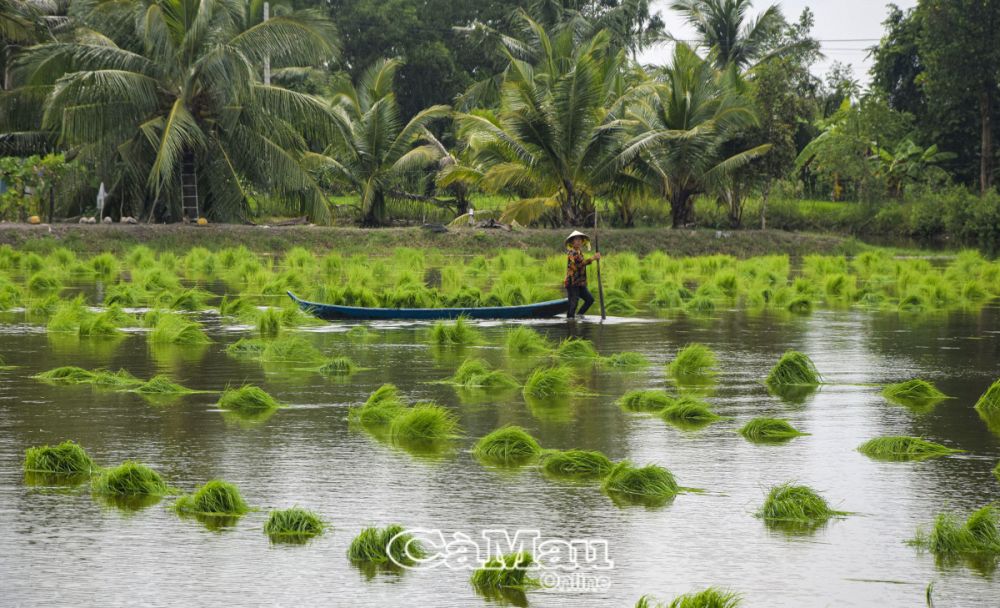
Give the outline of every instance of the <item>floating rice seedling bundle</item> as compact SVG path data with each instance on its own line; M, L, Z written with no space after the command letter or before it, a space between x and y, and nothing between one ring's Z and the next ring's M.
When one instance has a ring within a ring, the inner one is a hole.
M712 378L716 375L717 359L713 351L703 344L694 343L686 345L667 366L667 373L676 380Z
M148 298L148 295L139 287L131 283L117 283L106 290L103 301L106 306L110 306L114 305L126 307L134 307L138 306Z
M766 384L770 386L787 386L792 385L815 386L820 385L821 377L810 358L802 353L795 351L789 351L784 353L767 377Z
M507 331L505 339L505 346L508 354L514 356L527 356L547 354L552 351L553 347L550 341L531 328L521 325L519 325Z
M556 354L560 359L570 361L582 361L599 359L600 355L597 352L592 342L583 338L570 337L561 342L556 350Z
M715 301L712 298L705 295L695 295L684 304L683 308L686 312L698 315L709 315L715 311L716 307Z
M811 313L813 309L813 303L811 297L805 294L798 294L790 300L786 306L787 310L792 313L805 315Z
M603 359L603 363L613 368L622 369L634 369L648 366L649 362L647 358L640 353L632 352L623 352L619 353L615 353Z
M142 382L123 369L116 372L104 370L87 370L73 366L65 366L37 374L34 378L45 381L68 384L90 384L102 386L125 387L134 386Z
M198 392L176 383L168 376L160 374L141 384L134 389L136 392L148 395L165 395L190 394Z
M913 379L901 383L886 385L881 393L889 400L898 404L911 407L922 407L935 404L940 401L949 398L929 382L919 379Z
M352 562L388 566L406 566L411 565L426 557L426 551L419 540L406 532L404 527L398 524L393 524L381 529L374 527L365 528L352 541L348 549L347 555Z
M89 474L97 469L96 465L83 448L74 442L68 440L54 446L45 445L27 448L22 469L27 473L39 473L69 475Z
M27 290L30 295L37 296L41 296L55 294L62 290L63 286L62 282L57 274L51 270L43 270L32 275L27 282Z
M219 305L219 314L225 316L240 317L248 315L256 311L255 307L248 299L237 296L233 297L225 295Z
M168 294L164 300L170 310L193 311L198 311L205 308L205 300L212 295L199 289L192 288L183 290L176 294Z
M109 253L103 253L92 257L89 261L89 266L96 276L104 280L112 280L117 277L120 271L120 263L117 257Z
M896 461L911 460L920 460L962 452L963 450L953 449L943 445L925 440L919 437L899 436L888 436L872 439L864 443L857 448L859 452L875 459Z
M669 604L653 603L655 601L647 596L641 597L634 608L738 608L742 601L739 594L723 589L710 587L701 591L684 594L673 599Z
M430 340L431 344L439 346L457 346L478 344L482 342L482 338L478 330L469 324L467 319L461 317L450 323L443 321L439 321L434 324L430 331Z
M636 467L629 461L625 460L615 464L604 479L602 486L602 490L611 497L627 503L649 504L653 506L662 504L676 496L680 489L672 473L668 470L657 465L649 465L642 467Z
M1000 555L1000 511L994 505L988 505L972 513L963 524L953 513L938 513L930 532L920 528L912 543L943 557L951 557L961 555L973 555L988 557Z
M354 373L358 369L358 365L350 358L346 356L339 356L330 359L319 368L319 372L326 375L349 375Z
M541 448L537 441L523 428L516 426L506 426L492 432L478 440L473 449L473 455L482 461L491 464L506 466L520 466L533 460L541 454Z
M523 390L524 397L542 400L561 397L569 394L572 390L572 385L575 379L575 374L570 367L563 365L555 365L557 366L539 368L533 371L526 381Z
M327 526L318 515L310 511L296 507L271 511L264 526L264 531L273 542L301 542L321 535L325 530Z
M771 524L783 524L800 525L809 528L821 525L833 517L847 515L847 513L831 509L824 499L809 487L785 483L772 488L756 516Z
M88 314L80 318L78 329L78 335L82 338L106 338L120 336L124 333L116 326L112 316L107 313L100 314Z
M267 346L266 341L260 339L242 338L227 346L226 351L228 355L240 358L258 358Z
M487 363L479 359L468 359L463 362L449 381L459 386L466 388L495 389L515 388L518 384L515 378L509 374L501 370L492 369Z
M264 338L272 338L276 337L280 334L282 323L282 317L280 312L272 308L268 308L261 312L257 319L257 330L260 336Z
M698 426L707 425L723 418L712 411L707 403L690 396L684 395L675 399L659 412L660 417L671 424Z
M993 416L1000 416L1000 380L996 380L979 399L975 405L975 409L982 414Z
M125 497L130 496L162 496L172 493L173 489L167 486L160 475L152 469L136 461L129 460L116 467L102 470L92 481L91 488L93 492L100 495Z
M208 482L189 495L184 495L178 498L173 507L179 513L187 515L227 516L241 516L250 510L236 486L230 483L219 480L213 480Z
M268 341L260 354L261 361L269 363L319 363L324 362L326 358L321 351L305 338L300 336L290 336Z
M224 390L217 404L221 408L243 413L254 414L279 408L284 405L278 401L261 388L251 385L245 385L238 388L228 388Z
M531 554L526 552L512 552L499 557L495 557L487 561L483 567L474 571L471 578L472 585L479 591L488 595L509 589L522 590L537 585L537 581L528 576L529 570L534 564L534 560Z
M741 435L750 441L763 443L768 442L779 442L789 440L795 437L802 436L808 434L796 430L786 419L766 418L755 418L745 424L739 431Z
M78 332L81 319L89 314L85 307L81 298L77 297L69 301L57 301L54 310L52 311L46 328L48 332Z
M631 411L642 412L654 412L662 410L673 403L674 399L665 392L657 390L634 390L627 393L618 400L618 404L624 409Z
M369 341L371 333L367 327L359 325L351 328L345 333L345 336L352 341L362 342Z
M574 450L565 451L551 450L543 453L541 463L543 471L548 474L554 476L581 479L601 479L609 473L613 464L607 456L598 451Z
M152 329L148 335L149 342L156 344L166 344L189 345L207 344L211 341L202 330L200 324L173 313L164 313L157 314L153 322Z
M672 309L681 308L692 296L691 292L674 281L669 281L665 283L657 286L654 290L652 300L650 300L649 305L658 309Z
M393 384L385 384L374 391L363 405L350 408L349 417L352 421L356 421L367 427L380 427L389 424L394 418L405 410L406 406L399 397L398 390Z
M408 408L404 408L390 421L389 432L393 441L408 443L426 443L442 441L455 436L458 429L457 418L447 409L438 405L430 403L421 403Z
M635 314L638 309L630 300L628 294L623 291L616 289L608 289L605 295L605 309L608 314L619 316L629 316Z

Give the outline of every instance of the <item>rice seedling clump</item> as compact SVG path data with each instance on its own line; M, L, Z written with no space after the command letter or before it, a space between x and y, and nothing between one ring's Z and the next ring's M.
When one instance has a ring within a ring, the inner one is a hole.
M251 414L271 410L281 407L283 405L262 389L252 385L245 385L237 388L227 388L222 394L217 404L221 408Z
M742 604L739 594L727 590L710 587L700 591L681 595L675 598L668 604L657 603L653 604L653 600L647 596L641 598L634 608L737 608Z
M33 376L37 379L50 382L69 384L91 384L100 386L119 387L131 387L142 382L125 370L119 370L115 372L104 370L87 370L73 366L65 366L44 372Z
M682 380L686 378L710 378L716 374L717 359L713 351L703 344L693 343L684 347L667 366L667 373L676 380Z
M83 448L74 442L68 440L54 446L45 445L28 448L25 453L23 468L25 472L75 475L80 474L88 474L95 470L96 466L93 461Z
M351 407L349 414L350 419L359 422L364 426L373 427L383 426L389 424L391 420L401 413L407 407L400 398L396 386L391 384L385 384L374 391L362 406Z
M552 351L553 346L547 339L531 328L520 325L509 330L506 335L505 342L505 347L508 354L514 356L530 356L546 354Z
M261 312L257 320L257 329L260 336L264 338L273 338L278 336L281 330L281 313L273 308L268 308Z
M570 393L575 376L574 372L570 367L563 365L555 365L557 366L539 368L533 371L526 381L523 390L524 396L528 398L541 399L547 399L564 396Z
M310 511L294 507L281 510L274 510L269 513L268 519L264 526L264 532L274 541L279 542L283 541L292 542L309 539L320 535L326 530L326 525L318 515Z
M265 342L265 345L259 356L261 361L268 363L322 363L326 358L321 351L305 338L301 336L289 336Z
M964 523L952 513L939 513L929 532L923 529L918 530L916 538L910 542L943 557L974 554L985 557L1000 555L1000 510L992 505L987 505L972 513Z
M458 428L456 416L445 408L435 404L425 403L416 405L410 408L403 408L390 422L389 430L391 438L395 441L406 442L432 442L444 440L454 436Z
M328 375L349 375L357 371L358 365L350 358L346 356L339 356L330 359L319 368L319 372Z
M78 334L80 338L107 338L119 336L123 333L106 313L94 315L85 315L79 319Z
M798 385L815 386L820 384L821 377L810 358L802 353L795 351L785 352L766 378L766 383L770 386L781 386Z
M807 434L796 430L786 419L766 418L763 417L759 418L755 418L745 424L739 431L741 435L750 441L763 443L768 442L778 442L787 440Z
M875 459L895 461L912 460L919 460L946 455L963 451L925 440L919 437L901 436L886 436L872 439L864 443L857 448L859 452Z
M649 465L642 467L635 467L630 461L621 461L613 466L602 483L602 490L613 497L621 498L628 502L647 502L658 503L667 501L679 493L680 489L672 473L668 470L657 465Z
M193 390L176 383L168 376L160 374L141 384L135 388L136 392L150 395L167 394L189 394L197 392Z
M645 412L653 412L662 410L673 403L674 399L665 392L656 390L634 390L628 392L619 399L618 403L622 408L630 411Z
M374 527L365 528L352 541L348 549L348 558L353 562L391 566L405 566L412 565L426 556L426 551L419 540L406 532L403 526L396 524L392 524L382 529Z
M268 344L264 340L249 338L242 338L227 346L226 351L230 356L241 358L255 358L259 357Z
M130 496L163 496L172 492L157 472L147 466L135 461L129 460L116 467L102 470L92 481L91 488L93 492L100 495L125 497Z
M846 515L846 513L831 509L825 500L810 487L785 483L772 488L756 516L770 523L785 524L799 524L811 527L821 525L834 516Z
M537 441L523 428L516 426L507 426L496 430L481 438L474 446L473 453L480 460L490 464L509 466L517 466L522 465L538 457L541 452L541 448Z
M603 362L610 367L622 369L630 369L649 366L649 362L647 358L640 353L632 352L623 352L619 353L615 353L605 358Z
M492 369L484 361L477 359L468 359L462 363L450 381L455 384L467 388L497 389L512 388L517 386L517 381L513 376L501 370Z
M677 424L691 424L698 425L711 423L723 419L719 415L715 414L704 401L685 395L675 399L658 414L666 421Z
M991 415L996 414L1000 414L1000 379L992 384L976 403L975 409L981 413Z
M221 480L213 480L208 482L189 495L180 496L174 505L174 509L180 513L190 515L209 515L238 516L248 512L249 508L235 485Z
M561 342L557 348L556 353L560 359L571 361L581 361L598 359L599 355L591 341L580 338L570 337Z
M482 342L482 338L478 330L471 326L465 318L459 317L452 323L441 321L436 322L432 327L430 331L430 340L431 344L439 346L457 346L478 344Z
M561 451L548 451L543 454L541 464L544 472L553 476L581 479L601 479L610 472L613 464L607 456L598 451L574 450Z
M920 407L936 403L948 397L929 382L919 379L913 379L901 383L891 384L884 387L882 393L888 400L905 406Z
M487 593L510 589L523 590L534 585L538 582L528 576L528 569L534 564L534 560L530 553L524 552L512 552L499 557L495 557L487 561L482 568L475 570L471 578L471 583L477 590Z
M210 341L201 328L200 324L173 313L159 313L156 318L148 337L149 342L157 344L168 344L189 345L206 344Z

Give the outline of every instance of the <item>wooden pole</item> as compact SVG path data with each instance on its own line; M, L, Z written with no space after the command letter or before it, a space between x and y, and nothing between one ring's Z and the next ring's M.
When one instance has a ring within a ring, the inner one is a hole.
M599 301L601 317L602 321L606 319L606 312L601 271L600 259L596 259L596 268L599 296ZM598 212L595 205L594 218L594 236L595 252L600 255L600 250L598 234Z

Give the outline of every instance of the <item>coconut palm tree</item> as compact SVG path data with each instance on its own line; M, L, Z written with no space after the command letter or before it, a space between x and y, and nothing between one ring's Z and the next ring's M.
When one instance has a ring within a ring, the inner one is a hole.
M766 145L730 152L725 148L741 131L757 122L752 102L743 92L734 69L721 72L715 69L710 60L701 59L688 45L677 44L671 61L657 77L657 85L628 105L628 117L633 135L616 158L616 165L629 173L640 177L653 192L668 200L671 206L673 226L678 227L693 221L693 197L719 187L731 173L771 147Z
M251 8L240 0L79 0L71 5L71 15L79 26L74 36L24 49L15 59L12 76L18 87L10 94L19 100L38 100L41 111L39 130L49 135L111 185L112 195L125 203L135 215L180 218L182 166L193 167L202 209L208 216L225 221L245 217L254 193L274 195L320 221L327 215L326 202L311 175L299 163L310 142L330 137L333 129L328 104L319 99L260 82L260 68L268 58L274 67L320 65L336 55L335 32L332 23L318 11L299 11L263 21L251 17Z
M752 0L674 0L671 4L672 9L681 13L696 32L700 40L700 45L711 51L719 69L731 64L742 70L768 55L768 45L774 34L787 23L777 5L770 6L752 20L747 16L752 6Z
M430 200L405 191L402 184L407 176L439 160L442 154L441 147L433 142L416 145L425 135L427 125L434 120L450 116L450 107L442 105L433 106L420 112L404 125L400 117L400 109L392 89L394 77L402 64L398 59L386 59L371 65L355 84L343 83L332 104L332 115L335 132L330 145L320 154L309 154L305 156L309 167L351 187L360 197L362 224L368 226L384 225L388 220L387 205L393 199Z
M624 105L624 51L610 52L608 32L602 31L584 38L575 28L563 28L551 33L524 13L520 14L530 34L525 40L507 40L508 67L502 77L500 106L496 111L480 110L458 115L459 135L468 147L472 161L469 166L451 169L449 177L438 182L448 184L454 179L467 179L487 191L514 193L522 197L507 208L503 218L525 223L544 217L557 224L580 224L593 212L593 200L609 184L614 172L612 164L601 160L615 155L615 146L624 130L620 118ZM599 165L609 173L596 171Z

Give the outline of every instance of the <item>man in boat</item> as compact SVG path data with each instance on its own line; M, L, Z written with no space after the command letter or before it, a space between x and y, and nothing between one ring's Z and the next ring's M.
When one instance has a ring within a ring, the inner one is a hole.
M586 267L602 257L598 251L593 257L585 258L582 252L583 245L589 246L590 239L588 235L578 231L574 231L565 239L565 244L568 250L566 277L564 283L567 292L568 302L567 318L572 319L578 315L582 317L593 303L594 298L587 288L587 274ZM583 306L577 311L578 301L583 299Z

